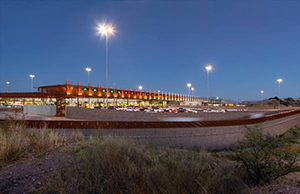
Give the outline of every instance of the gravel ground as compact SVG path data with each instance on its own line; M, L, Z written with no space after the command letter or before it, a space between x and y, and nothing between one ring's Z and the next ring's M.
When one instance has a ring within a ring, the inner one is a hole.
M13 164L0 169L0 194L7 194L32 193L34 189L39 187L47 182L47 178L54 172L57 170L72 166L71 155L67 152L65 148L63 149L59 149L47 153L43 157L39 158L27 159Z
M249 190L244 193L246 194L299 194L300 192L300 188L286 184L271 184L266 186L254 188Z

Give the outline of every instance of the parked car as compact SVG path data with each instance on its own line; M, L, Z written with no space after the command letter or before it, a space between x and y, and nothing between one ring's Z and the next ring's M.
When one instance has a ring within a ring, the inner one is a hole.
M127 107L126 106L125 111L133 112L134 110L134 108L132 107Z
M139 112L140 110L140 108L138 107L136 107L132 110L135 112Z
M163 109L163 112L171 112L171 110L167 108L168 109Z
M145 112L153 112L153 109L148 108L143 111Z
M229 112L225 109L220 109L219 111L223 113Z
M196 109L197 113L203 112L203 109L197 109L197 111Z
M179 113L180 112L186 112L186 109L179 107L181 108L177 108L177 112Z
M160 108L155 108L152 110L156 113L162 113L164 110Z
M140 112L144 112L146 109L142 107L140 108L139 109Z
M114 106L110 106L109 105L108 110L115 110L115 107Z
M187 109L186 112L193 113L197 113L197 110L193 108L189 109Z
M117 107L116 110L121 111L125 110L125 108L123 107Z
M212 112L212 110L210 109L207 109L203 110L203 112Z

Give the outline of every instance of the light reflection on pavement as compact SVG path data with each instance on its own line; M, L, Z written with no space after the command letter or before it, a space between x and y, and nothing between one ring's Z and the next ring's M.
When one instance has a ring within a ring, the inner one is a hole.
M179 122L183 121L185 122L188 121L200 121L204 120L202 118L188 117L158 117L159 120L164 121L181 121Z

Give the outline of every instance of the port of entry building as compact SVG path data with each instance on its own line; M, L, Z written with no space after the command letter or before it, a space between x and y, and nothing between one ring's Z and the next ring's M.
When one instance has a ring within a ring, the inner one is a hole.
M176 93L174 93L157 90L158 91L135 90L137 89L130 90L130 88L125 90L123 87L118 89L116 86L113 88L108 88L101 87L99 83L96 88L89 83L88 86L82 86L80 81L77 85L71 85L68 80L65 84L35 87L37 88L37 92L22 92L4 93L0 93L0 104L20 105L21 106L25 104L52 105L56 105L57 113L58 116L64 115L65 106L73 106L89 108L100 108L106 106L106 96L108 100L108 106L120 106L124 107L129 106L139 106L150 107L148 106L164 107L173 104L180 104L180 102L198 102L200 103L204 101L202 98Z

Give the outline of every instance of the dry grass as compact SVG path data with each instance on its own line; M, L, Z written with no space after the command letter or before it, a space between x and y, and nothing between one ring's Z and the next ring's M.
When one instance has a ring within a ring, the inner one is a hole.
M54 131L45 127L41 129L37 129L33 130L26 129L26 123L23 121L16 121L9 119L0 124L0 167L17 160L23 157L31 155L32 156L37 156L43 154L48 151L67 144L67 140L72 139L74 141L80 141L83 137L82 133L75 132L67 139L67 136Z
M92 139L76 147L74 152L75 162L74 167L57 172L50 180L48 185L40 189L37 193L126 193L130 194L153 193L171 194L192 193L239 193L244 185L238 178L233 175L234 171L231 167L225 167L222 162L209 155L206 151L202 150L200 152L188 151L180 151L173 149L159 148L151 146L136 144L128 140L110 137L99 139Z

